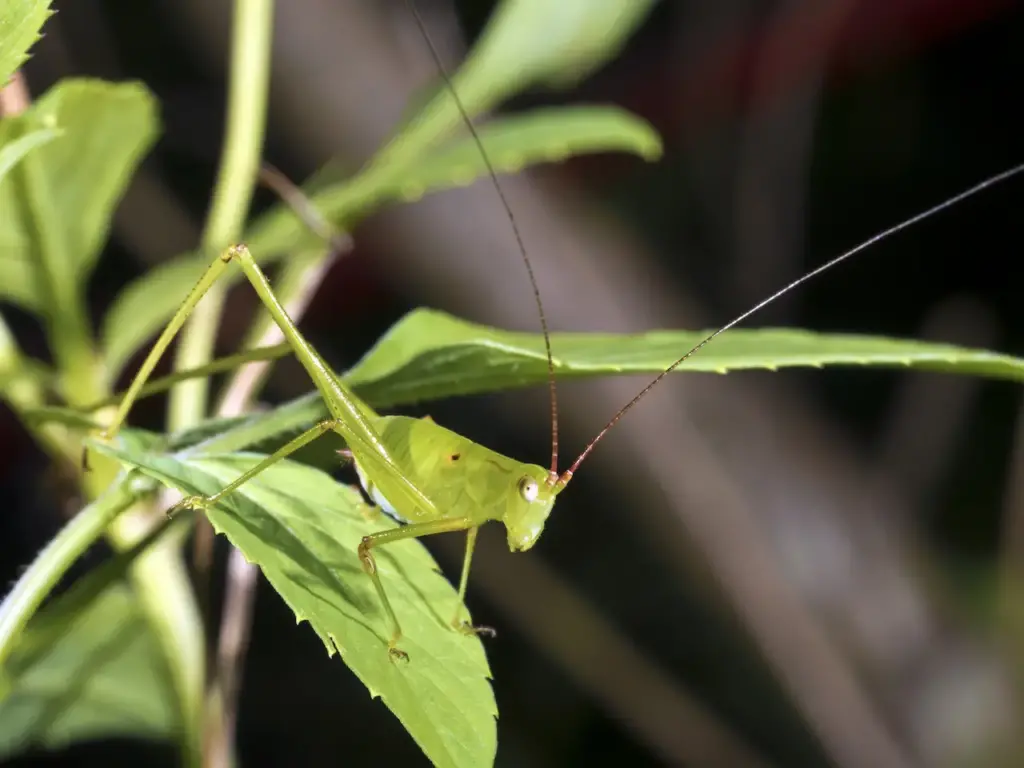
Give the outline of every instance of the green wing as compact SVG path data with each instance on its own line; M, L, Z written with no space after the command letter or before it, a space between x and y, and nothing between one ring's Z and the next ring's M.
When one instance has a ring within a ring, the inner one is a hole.
M381 417L351 391L348 387L332 374L335 392L345 407L331 409L340 422L337 430L347 442L355 460L371 482L388 489L388 500L398 509L408 510L408 517L435 518L442 516L434 502L410 477L391 453L377 426L381 421Z

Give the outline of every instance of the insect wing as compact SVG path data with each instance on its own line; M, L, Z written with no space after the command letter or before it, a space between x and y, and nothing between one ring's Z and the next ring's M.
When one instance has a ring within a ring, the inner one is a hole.
M358 431L343 427L343 434L356 461L367 478L377 486L388 485L388 501L399 511L406 510L403 517L413 517L412 511L417 508L421 513L418 517L431 518L440 518L441 514L434 503L405 473L391 455L376 429L369 420L361 420Z

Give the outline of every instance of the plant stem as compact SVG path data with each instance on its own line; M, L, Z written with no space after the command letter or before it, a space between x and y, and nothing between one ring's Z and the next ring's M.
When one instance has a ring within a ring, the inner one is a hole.
M16 644L17 639L35 611L77 558L102 535L111 521L130 506L138 498L126 476L122 476L108 491L70 520L39 554L0 605L0 669Z
M258 176L265 126L274 0L235 0L226 127L222 157L201 244L206 254L212 254L240 238ZM175 359L175 370L182 370L204 364L210 360L226 295L226 289L214 285L196 308L184 330ZM167 426L171 432L197 424L206 415L209 385L207 379L182 382L170 392ZM202 760L201 744L190 743L188 757L190 761ZM203 666L202 647L189 649L189 654L201 670ZM182 564L177 552L162 565L182 570ZM177 606L183 611L195 608L194 603ZM196 702L201 717L201 687ZM158 613L159 606L150 605L152 616ZM190 693L195 680L188 681Z
M240 238L257 179L264 135L269 71L273 11L273 0L235 0L226 133L221 163L201 244L206 253L213 254ZM226 294L225 289L214 285L193 313L182 337L175 360L175 369L179 370L204 364L210 359ZM171 392L168 419L168 427L174 431L194 425L206 414L209 385L207 379L181 383Z

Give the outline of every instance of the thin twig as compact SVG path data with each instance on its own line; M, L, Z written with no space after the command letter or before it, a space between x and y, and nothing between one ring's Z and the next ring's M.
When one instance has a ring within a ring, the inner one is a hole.
M4 87L0 89L0 117L13 117L21 114L27 110L31 103L30 94L22 71L18 69Z

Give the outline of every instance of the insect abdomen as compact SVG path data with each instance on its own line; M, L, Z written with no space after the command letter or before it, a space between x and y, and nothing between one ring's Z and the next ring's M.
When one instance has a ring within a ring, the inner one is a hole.
M384 495L377 486L370 481L365 474L357 461L355 467L360 484L373 503L381 509L386 514L397 522L404 524L410 521L402 516L395 507Z

